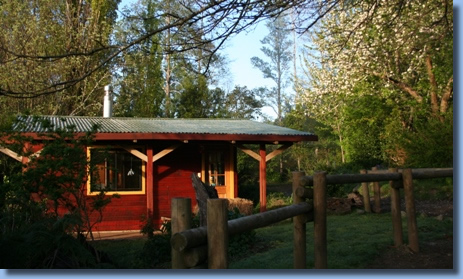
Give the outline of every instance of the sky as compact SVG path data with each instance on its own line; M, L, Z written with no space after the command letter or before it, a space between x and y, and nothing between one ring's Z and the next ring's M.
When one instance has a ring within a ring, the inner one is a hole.
M224 47L220 52L221 54L226 56L229 62L229 71L231 75L221 86L225 86L224 90L231 90L236 86L245 86L249 89L252 89L260 87L273 87L272 81L269 79L264 79L261 71L251 65L251 58L255 56L265 59L265 56L260 49L262 46L261 41L268 33L265 22L261 22L257 26L250 29L246 32L233 36L230 40L226 42ZM262 111L266 116L273 120L276 119L276 113L269 107L264 107ZM137 0L122 0L119 7L123 7L137 2Z
M271 87L275 86L272 80L263 78L262 72L258 69L252 66L251 61L252 57L256 56L266 60L266 58L262 51L260 50L262 46L261 41L268 33L265 22L261 22L256 27L251 29L247 32L233 36L227 44L222 53L226 55L229 60L229 69L232 76L232 82L233 86L245 86L249 89L252 89L262 87ZM271 119L275 120L277 116L273 109L269 107L264 107L262 111L265 114Z

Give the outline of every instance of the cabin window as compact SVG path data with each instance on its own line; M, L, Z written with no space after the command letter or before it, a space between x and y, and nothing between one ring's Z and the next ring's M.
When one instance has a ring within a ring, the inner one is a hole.
M225 186L225 156L223 151L219 150L213 150L209 152L208 164L209 162L209 171L208 175L209 179L209 185L214 186Z
M123 149L115 149L93 148L90 151L91 159L95 167L92 172L91 181L91 192L104 190L110 192L127 192L142 191L143 187L143 176L144 172L142 160Z

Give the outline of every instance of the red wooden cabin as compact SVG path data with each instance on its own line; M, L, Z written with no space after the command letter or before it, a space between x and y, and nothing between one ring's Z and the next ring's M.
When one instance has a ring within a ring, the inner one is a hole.
M102 187L110 194L119 193L120 199L114 199L105 209L102 222L94 229L102 231L118 231L139 230L142 216L150 215L159 223L162 217L170 217L170 200L175 197L190 197L194 206L196 205L195 194L191 179L191 174L197 174L203 182L215 186L220 198L238 198L236 158L239 149L260 162L260 189L261 211L265 210L266 200L266 162L282 152L296 142L318 140L314 134L248 120L212 119L177 119L53 116L42 116L48 119L55 128L64 128L69 125L74 125L77 133L89 132L94 124L100 125L93 144L87 147L87 156L99 156L104 148L111 159L102 160L99 165L98 172L94 179L96 190L85 184L87 195L96 195ZM31 116L26 122L31 124L22 128L22 132L38 139L38 133L43 132L43 127L34 123ZM0 147L0 151L22 162L28 158L22 158L7 148ZM258 153L246 147L246 144L259 144L260 148ZM279 145L279 149L267 154L267 145ZM41 143L37 142L37 152Z

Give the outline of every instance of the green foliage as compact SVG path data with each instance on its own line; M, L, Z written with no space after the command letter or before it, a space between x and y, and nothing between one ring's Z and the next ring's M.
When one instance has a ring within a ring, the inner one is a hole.
M256 237L256 232L253 230L236 235L232 235L229 239L228 253L231 260L240 258L247 253L254 242ZM233 211L228 211L228 220L238 219L239 218L244 217L244 215L240 214L237 208Z
M344 111L345 117L344 121L349 124L343 127L343 134L345 138L345 146L347 157L347 161L361 166L367 169L384 161L384 157L382 147L382 140L384 123L387 119L391 112L391 108L387 104L386 100L380 96L376 95L365 95L360 98L351 99L345 107Z
M453 178L450 177L446 178L430 179L422 180L418 180L414 181L414 197L419 200L427 200L431 201L438 200L453 200L453 191L454 187L453 182L454 182Z
M420 119L414 122L413 131L406 131L404 137L404 147L407 156L405 166L417 168L432 167L453 167L453 113L448 113L444 121L442 122L436 118Z
M36 121L49 131L39 135L44 139L40 156L32 156L23 171L19 170L3 180L0 186L0 207L1 245L7 247L10 243L23 242L20 249L10 249L17 252L8 254L9 258L16 260L13 266L22 268L85 267L95 266L101 262L97 253L87 246L85 240L77 239L71 235L75 233L83 239L90 234L94 225L101 220L103 210L112 198L105 196L103 192L98 195L87 198L82 187L87 181L89 172L94 168L87 159L85 148L93 136L93 132L81 137L76 137L71 126L63 130L55 129L46 121L37 118ZM31 139L22 137L14 133L7 134L2 144L16 150L23 156L31 156L34 150L25 149L34 145ZM7 267L11 263L9 259L2 258L2 266ZM89 217L93 214L100 217L95 220Z
M3 96L0 100L0 118L26 111L33 113L63 115L96 114L101 107L101 91L103 86L109 82L109 73L107 63L103 61L108 58L109 52L103 49L109 42L112 29L117 17L116 9L120 0L96 1L57 1L35 0L28 1L1 3L0 8L0 25L4 27L0 35L3 47L1 53L0 66L0 90Z
M85 268L96 267L98 262L96 257L78 239L67 233L63 228L67 227L66 220L57 220L53 218L43 218L42 218L31 223L23 224L10 233L2 233L0 240L0 249L3 251L8 251L8 253L1 253L0 258L0 267L5 268Z
M154 234L148 238L143 247L138 257L139 259L137 268L155 268L160 266L158 265L171 261L171 247L170 242L171 234Z

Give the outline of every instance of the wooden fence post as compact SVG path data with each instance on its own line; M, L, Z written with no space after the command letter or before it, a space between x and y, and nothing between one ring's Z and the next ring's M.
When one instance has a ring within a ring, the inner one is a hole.
M295 269L302 269L306 268L306 215L298 215L293 218L293 234L294 238L293 249L293 265ZM303 202L304 198L299 197L296 193L296 189L300 186L300 178L306 174L303 172L293 172L293 181L292 185L293 199L293 204L297 204Z
M405 201L407 220L408 240L410 249L417 253L419 252L418 233L416 217L415 211L415 207L413 189L413 184L412 169L404 169L402 173Z
M380 186L379 182L373 182L374 193L375 207L375 211L376 213L380 213L381 211L381 199ZM373 167L372 170L373 171L377 171L378 169L377 167Z
M228 241L229 237L228 228L228 199L207 199L207 228L208 262L208 269L224 269L228 268Z
M368 187L369 183L367 182L362 182L361 187L362 187L362 191L364 206L365 212L371 213L371 207L370 202L369 189ZM367 174L367 170L363 169L359 171L362 174Z
M190 229L191 227L191 198L173 198L171 201L171 223L172 235L178 232ZM181 252L171 249L172 261L172 269L180 269L187 268L183 256L183 252Z
M391 190L391 208L392 220L394 240L395 247L401 246L403 243L402 222L401 218L400 201L400 193L399 186L400 182L392 180L389 182ZM392 168L388 170L391 172L398 172L397 168Z
M327 269L327 235L326 212L326 184L326 172L318 172L314 174L314 249L315 253L314 258L314 268L321 269Z

